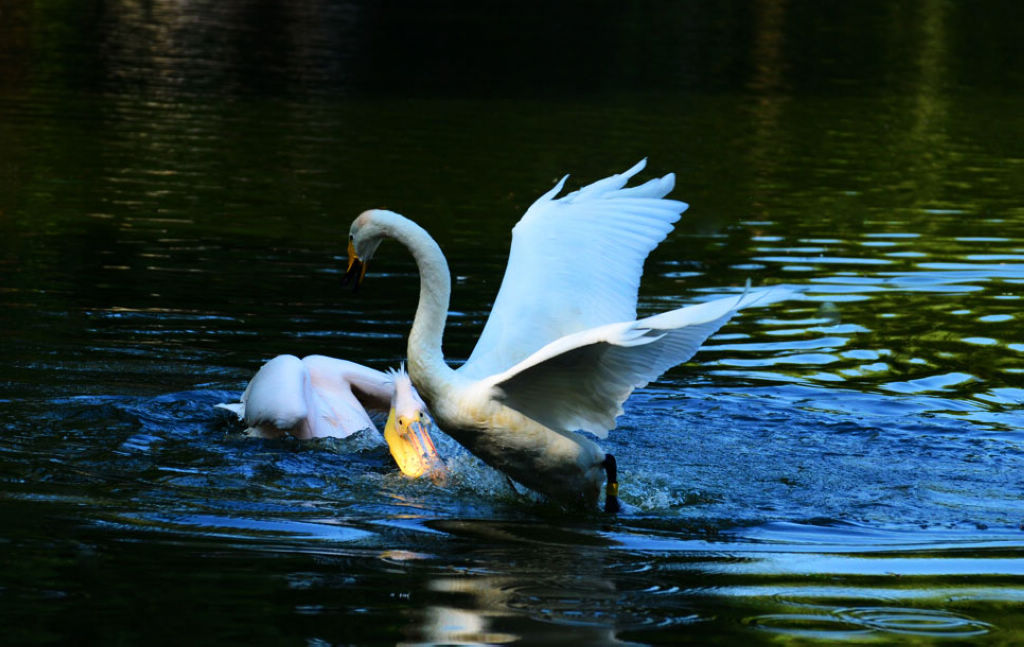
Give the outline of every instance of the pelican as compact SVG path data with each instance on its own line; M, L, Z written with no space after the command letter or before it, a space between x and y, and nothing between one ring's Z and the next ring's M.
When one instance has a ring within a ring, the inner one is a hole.
M674 173L626 189L629 179L644 168L646 159L631 168L556 199L568 175L532 204L514 228L506 272L481 335L468 360L455 371L443 360L442 341L451 292L450 272L443 251L425 230L401 214L379 209L362 212L350 225L347 277L359 284L383 239L394 238L411 252L420 275L419 300L408 339L408 372L441 427L476 456L522 485L567 506L593 508L599 504L601 484L606 481L605 511L620 510L615 458L578 430L606 438L630 393L695 354L700 345L743 307L785 299L790 293L781 289L758 290L636 319L637 294L646 256L667 235L688 204L665 198L674 186Z
M311 355L301 359L292 355L278 355L264 364L248 384L238 403L223 403L215 406L232 411L245 423L250 433L267 439L291 435L299 439L332 437L343 438L364 430L377 429L364 407L389 412L383 435L392 456L403 473L414 478L429 472L432 478L441 474L443 467L429 433L432 422L426 407L403 368L385 373L349 361L318 355Z

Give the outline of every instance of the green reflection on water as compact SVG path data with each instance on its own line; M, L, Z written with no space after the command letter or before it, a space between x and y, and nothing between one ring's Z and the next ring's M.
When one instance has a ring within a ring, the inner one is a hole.
M0 14L0 325L4 338L2 475L6 493L0 518L18 523L1 538L20 559L3 567L3 611L22 640L148 641L164 636L214 642L375 642L586 638L593 642L896 640L945 636L999 644L1021 633L1019 574L987 569L995 562L1016 568L1020 541L999 549L947 547L913 556L898 542L891 556L751 556L747 548L708 542L693 553L686 547L741 519L852 517L879 523L998 523L1012 530L1018 516L1021 345L1017 328L1024 242L1022 74L1019 3L973 5L926 0L908 3L623 4L604 12L576 3L543 6L544 24L534 24L530 4L449 10L375 3L7 3ZM119 404L122 396L237 391L261 360L280 352L333 354L382 366L399 362L415 298L412 262L394 246L375 266L377 291L353 298L338 289L344 231L362 208L384 205L418 219L443 243L456 278L448 357L467 357L502 275L510 227L532 200L568 171L572 187L623 169L648 155L652 173L677 172L677 195L693 207L648 263L640 300L643 315L739 288L746 281L803 285L807 299L739 317L690 364L671 372L627 414L632 501L650 506L629 531L647 548L612 555L603 524L519 507L473 481L454 501L372 475L354 495L341 471L361 465L323 452L261 447L253 459L231 434L181 426L196 411L153 401ZM663 435L679 428L722 440L688 439L685 471L665 475ZM407 516L432 514L452 523L431 541ZM529 518L528 529L488 525L502 515ZM311 527L333 540L304 546ZM790 531L778 543L800 544Z

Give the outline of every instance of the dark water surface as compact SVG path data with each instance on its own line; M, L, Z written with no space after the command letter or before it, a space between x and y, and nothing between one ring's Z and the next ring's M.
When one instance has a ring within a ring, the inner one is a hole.
M1024 51L1018 46L1021 4L924 1L897 3L461 3L53 2L0 3L0 619L5 643L204 644L570 643L1017 643L1024 639L1024 346L1021 305L1024 277ZM648 262L640 296L643 315L736 291L745 282L801 286L806 298L746 312L714 337L694 360L633 395L606 446L619 457L627 516L575 515L510 491L502 478L441 436L454 475L448 488L401 478L383 451L338 441L308 444L250 439L214 404L235 398L260 363L278 353L335 355L383 368L399 363L416 298L415 267L393 242L381 248L363 292L355 296L339 288L348 223L364 208L383 205L415 218L440 240L456 278L446 353L455 362L469 355L502 275L511 227L525 208L567 171L571 187L623 170L645 156L652 174L678 173L676 196L693 206Z

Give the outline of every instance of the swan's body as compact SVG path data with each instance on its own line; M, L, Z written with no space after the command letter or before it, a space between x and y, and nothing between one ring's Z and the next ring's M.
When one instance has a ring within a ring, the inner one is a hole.
M631 392L689 357L741 307L783 299L785 291L760 290L683 308L636 321L637 292L645 256L667 235L687 204L663 198L675 185L671 174L635 187L623 188L630 177L644 168L643 161L625 173L610 177L556 200L566 178L535 202L513 230L513 240L505 276L480 339L467 362L455 371L444 362L441 345L450 295L450 274L442 251L425 230L403 216L382 209L363 212L350 229L350 272L363 273L352 261L368 261L384 238L395 238L410 250L420 271L420 297L408 343L409 374L441 426L468 450L522 484L563 503L595 506L609 465L604 451L593 441L575 432L582 429L604 438Z
M403 369L385 373L352 362L314 354L301 359L291 355L280 355L265 363L249 382L238 403L216 405L234 412L246 424L248 433L267 438L276 438L291 435L299 439L326 438L344 438L365 430L377 430L366 409L390 413L383 436L401 470L412 477L438 469L440 462L426 428L431 424L426 407Z

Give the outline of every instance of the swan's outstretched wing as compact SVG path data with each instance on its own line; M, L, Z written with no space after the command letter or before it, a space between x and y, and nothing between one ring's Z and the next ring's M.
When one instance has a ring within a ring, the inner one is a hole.
M633 390L655 379L669 368L689 359L705 340L729 320L739 309L753 305L764 305L791 297L793 293L785 289L775 288L748 292L740 296L724 298L663 313L637 321L611 324L573 334L551 343L511 369L488 380L496 390L496 397L509 406L552 429L566 431L582 429L603 437L615 426L615 418L622 413L622 404Z
M459 372L478 380L510 368L547 344L567 335L609 323L635 320L638 289L646 256L665 237L688 205L663 198L675 186L673 173L632 188L623 188L630 178L645 167L645 159L624 173L608 177L556 200L566 178L537 200L514 228L507 269L487 322L471 356Z

